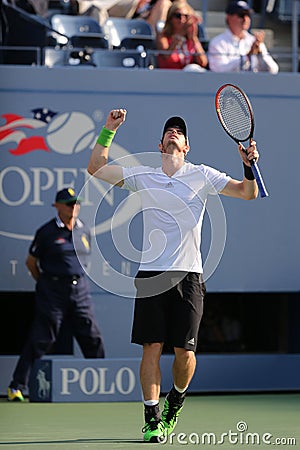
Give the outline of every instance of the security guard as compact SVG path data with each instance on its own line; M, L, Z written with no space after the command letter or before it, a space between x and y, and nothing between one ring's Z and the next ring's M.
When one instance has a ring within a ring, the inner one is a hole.
M84 270L87 266L88 259L90 252L90 231L78 217L80 209L80 199L70 187L57 192L54 205L58 212L57 216L37 230L29 251L26 264L36 282L36 308L35 317L29 338L20 356L8 390L8 401L24 401L22 392L28 385L31 370L34 362L48 352L57 339L63 320L67 317L71 324L72 332L78 343L85 358L104 358L104 349L101 334L95 319L88 281Z

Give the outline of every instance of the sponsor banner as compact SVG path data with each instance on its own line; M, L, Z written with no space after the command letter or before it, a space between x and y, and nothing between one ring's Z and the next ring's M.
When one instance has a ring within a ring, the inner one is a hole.
M43 359L36 362L32 371L29 388L29 398L31 402L113 402L142 401L142 396L139 377L140 358L107 359L54 358ZM189 387L189 393L214 392L283 391L300 390L299 374L300 366L300 355L279 355L275 354L253 355L237 355L196 355L197 362L195 374ZM160 367L162 376L161 393L165 394L171 389L173 382L172 375L173 355L162 355Z
M44 359L36 362L32 371L29 386L29 398L31 402L109 402L140 401L142 397L139 380L139 371L140 359L68 359L64 359Z

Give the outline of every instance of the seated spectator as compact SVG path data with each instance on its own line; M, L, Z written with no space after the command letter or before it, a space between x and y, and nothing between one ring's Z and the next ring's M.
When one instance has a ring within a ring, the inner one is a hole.
M157 56L158 68L171 69L178 69L198 71L205 71L208 63L207 57L203 48L198 38L198 24L201 19L196 14L192 7L185 0L175 0L172 4L168 11L166 21L163 30L157 36L157 49L163 52Z
M278 65L269 53L264 42L264 32L260 31L252 34L248 32L251 24L251 19L250 15L252 11L246 1L232 1L226 9L226 17L227 29L221 34L214 37L209 43L208 52L209 66L211 71L218 72L237 72L244 71L277 73L279 69Z
M108 17L140 18L143 19L151 25L154 35L156 31L156 24L157 22L166 20L167 12L171 4L171 0L77 0L79 14L88 15L94 17L102 26Z
M86 15L90 16L94 18L98 21L102 27L109 16L116 17L132 18L135 12L139 2L139 0L77 0L78 6L78 13L81 15Z

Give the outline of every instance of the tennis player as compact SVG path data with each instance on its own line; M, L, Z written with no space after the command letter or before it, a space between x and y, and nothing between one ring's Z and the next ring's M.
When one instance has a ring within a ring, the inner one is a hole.
M244 177L242 181L237 180L208 166L191 164L185 160L189 147L187 128L185 121L179 117L171 117L165 123L159 148L162 154L162 167L156 168L142 166L130 168L107 164L109 148L119 126L126 120L126 109L115 109L110 112L92 152L88 166L88 172L94 176L109 183L140 194L143 212L143 223L144 231L142 256L135 282L137 288L132 333L132 342L143 346L143 353L140 367L140 378L143 395L145 424L143 430L145 442L160 442L174 430L183 405L187 390L195 371L196 363L195 353L200 322L202 317L205 288L200 250L200 241L202 222L207 195L220 193L232 197L248 200L256 198L258 194L258 188L250 166L250 160L259 157L255 141L251 142L246 155L242 150L242 146L238 148L244 167ZM159 409L160 387L161 383L160 360L164 343L170 345L174 350L174 359L172 371L174 384L166 397L162 414Z

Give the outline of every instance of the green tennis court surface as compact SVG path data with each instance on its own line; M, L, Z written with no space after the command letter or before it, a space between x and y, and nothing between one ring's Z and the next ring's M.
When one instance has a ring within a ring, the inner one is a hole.
M142 403L8 403L5 398L0 400L0 449L46 450L51 449L66 450L75 449L144 449L148 446L168 448L182 448L189 447L207 449L213 448L228 449L295 448L300 449L300 393L276 394L218 395L188 396L174 435L164 444L146 444L142 442L143 412Z

